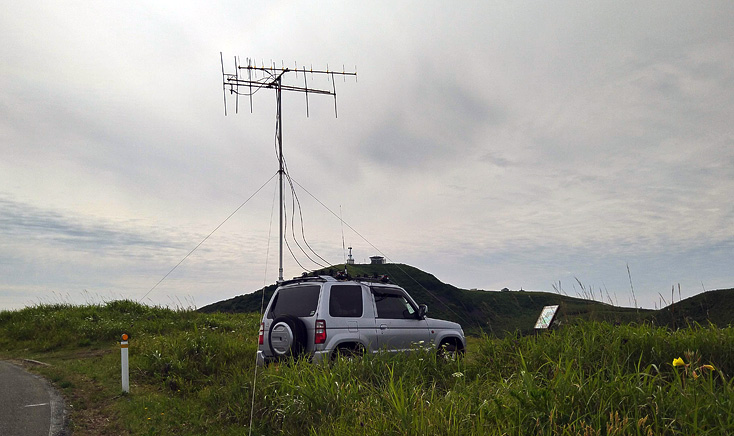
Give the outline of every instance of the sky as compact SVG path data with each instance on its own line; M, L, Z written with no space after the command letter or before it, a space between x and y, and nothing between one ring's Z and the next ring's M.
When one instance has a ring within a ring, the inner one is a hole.
M284 93L282 103L283 150L301 209L288 202L286 215L300 217L287 232L331 264L343 263L349 245L358 264L379 253L394 262L412 265L460 288L540 290L594 298L622 306L657 308L704 291L734 287L734 3L729 1L467 2L409 1L345 2L37 1L0 1L0 247L0 311L38 304L96 304L122 298L171 307L197 307L257 290L278 278L275 94L266 88L249 100L223 94L221 54L226 72L234 72L234 57L257 64L357 72L357 79L306 75L309 88L336 89L338 117L333 97L294 93ZM287 251L283 259L286 279L318 267L289 240L302 269ZM301 87L305 77L289 72L283 82Z

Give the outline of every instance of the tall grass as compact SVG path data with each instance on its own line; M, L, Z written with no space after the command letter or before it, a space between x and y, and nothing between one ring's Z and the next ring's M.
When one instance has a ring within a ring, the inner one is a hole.
M253 434L316 435L401 435L424 434L459 435L485 434L492 435L648 435L721 434L734 433L734 387L729 376L734 369L734 329L696 326L675 331L657 327L587 322L538 335L471 338L466 358L458 361L440 360L431 350L418 350L410 355L382 354L318 365L303 361L282 362L260 370L255 390L254 410L251 405L258 319L256 315L206 315L187 310L172 311L122 301L93 306L40 306L15 312L0 312L0 356L51 359L54 368L44 370L80 409L92 410L96 401L108 404L97 411L112 421L102 428L86 425L87 415L74 411L75 434L124 434L231 435L248 433L250 411L254 412ZM130 332L131 395L120 396L117 340L121 331ZM85 397L91 385L95 390L95 397ZM85 354L92 348L101 351L90 357ZM672 365L680 357L683 365Z
M464 362L444 362L430 354L411 356L371 356L357 362L335 364L328 368L299 363L272 368L266 373L259 415L267 430L287 434L419 434L570 434L723 434L734 431L734 390L726 374L732 366L734 332L703 328L674 332L661 329L590 323L540 336L497 340L484 337L475 343L476 348ZM685 355L692 366L673 368L672 360ZM696 379L692 374L704 362L714 363L715 371L700 370Z

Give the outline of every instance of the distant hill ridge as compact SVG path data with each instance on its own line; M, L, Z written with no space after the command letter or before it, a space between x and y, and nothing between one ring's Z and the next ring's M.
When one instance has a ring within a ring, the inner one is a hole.
M431 274L406 264L356 264L348 267L351 276L374 276L387 275L392 282L406 289L416 301L429 305L429 316L459 322L469 334L484 333L501 337L510 332L531 333L543 306L559 304L560 308L556 318L562 325L578 319L602 320L617 323L644 322L679 327L694 323L726 326L734 323L734 289L710 291L685 299L659 310L624 308L593 300L572 297L555 293L531 291L490 291L461 289L442 282ZM273 284L250 294L242 295L201 307L199 311L208 313L215 312L241 313L246 312L259 312L265 294L264 302L265 306L277 286ZM329 269L333 271L344 271L344 265L335 265ZM329 268L322 272L328 275Z

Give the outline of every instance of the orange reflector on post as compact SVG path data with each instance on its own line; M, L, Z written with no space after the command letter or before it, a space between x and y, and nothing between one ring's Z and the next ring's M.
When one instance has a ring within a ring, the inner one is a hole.
M128 350L128 334L124 333L121 336L121 340L120 344L121 350L121 368L122 388L123 392L129 393L129 373Z

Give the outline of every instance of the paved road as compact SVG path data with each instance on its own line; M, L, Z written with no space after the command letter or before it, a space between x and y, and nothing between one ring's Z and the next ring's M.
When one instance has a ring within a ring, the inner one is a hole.
M0 360L0 436L54 436L63 434L64 408L62 398L45 379L27 372L20 367Z

